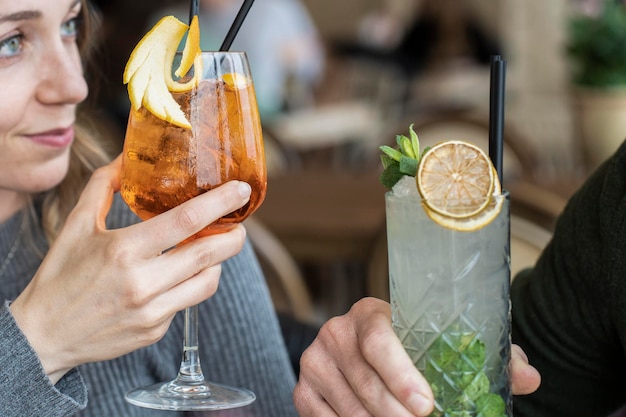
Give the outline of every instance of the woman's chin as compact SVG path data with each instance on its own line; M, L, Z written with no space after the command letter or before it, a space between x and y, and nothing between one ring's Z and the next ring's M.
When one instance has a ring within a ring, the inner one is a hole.
M66 178L69 168L69 157L60 157L48 162L40 165L31 171L32 189L33 193L38 193L47 191L59 185Z

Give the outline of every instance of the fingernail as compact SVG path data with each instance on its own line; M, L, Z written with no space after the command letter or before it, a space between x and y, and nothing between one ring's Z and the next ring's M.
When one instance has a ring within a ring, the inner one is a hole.
M242 198L247 198L250 196L251 192L251 188L249 184L245 182L240 181L239 183L238 190L239 193Z
M413 393L408 400L408 405L411 412L419 416L423 416L427 415L430 411L432 407L432 403L429 399L422 395L417 393Z

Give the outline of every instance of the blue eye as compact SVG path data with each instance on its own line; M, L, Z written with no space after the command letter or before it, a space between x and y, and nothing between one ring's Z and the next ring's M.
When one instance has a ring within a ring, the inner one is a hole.
M75 37L78 35L79 27L79 19L80 18L76 17L64 22L61 26L61 32L62 36L67 37Z
M8 58L13 57L17 55L21 52L22 48L22 35L17 35L1 41L0 42L0 58Z

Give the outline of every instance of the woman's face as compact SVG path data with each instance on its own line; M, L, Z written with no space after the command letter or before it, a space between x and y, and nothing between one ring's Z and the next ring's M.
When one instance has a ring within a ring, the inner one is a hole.
M0 0L0 221L17 210L29 194L40 192L54 187L64 178L68 167L70 146L73 140L73 127L77 104L86 98L88 91L83 75L77 43L81 5L80 0Z

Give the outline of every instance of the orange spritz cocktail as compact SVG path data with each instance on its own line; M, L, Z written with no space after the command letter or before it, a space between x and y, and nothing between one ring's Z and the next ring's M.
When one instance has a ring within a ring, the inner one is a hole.
M154 115L144 107L131 111L127 129L123 159L124 175L121 192L124 199L140 218L147 219L170 209L189 199L231 180L240 180L249 183L252 189L250 200L244 207L220 219L198 235L205 235L222 231L242 221L259 207L265 196L267 179L260 121L252 82L237 76L225 76L220 79L203 79L190 92L172 94L190 122L192 129L177 126Z
M197 15L188 26L172 16L166 16L134 48L124 73L132 107L130 112L123 152L121 180L121 194L131 209L141 218L146 220L175 207L192 198L232 180L246 181L253 189L249 202L242 208L225 216L181 243L203 236L229 230L256 210L263 201L266 190L266 171L260 119L248 62L244 52L200 52ZM126 401L139 406L164 410L217 410L245 406L255 401L255 395L249 390L217 384L205 380L200 364L197 321L199 309L195 306L185 309L182 358L178 376L174 380L134 389L125 394ZM184 50L177 53L177 47L186 33L187 37Z
M242 221L259 207L265 196L267 179L261 125L253 84L246 56L241 52L200 52L198 17L188 26L170 16L162 19L139 43L132 53L125 70L124 80L128 85L129 97L132 105L124 144L121 194L132 210L143 220L153 217L230 180L248 181L252 189L250 201L242 208L222 218L194 237L222 232ZM187 38L183 52L175 51L185 33Z

